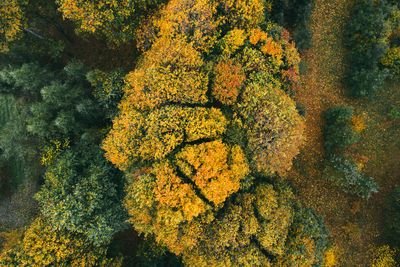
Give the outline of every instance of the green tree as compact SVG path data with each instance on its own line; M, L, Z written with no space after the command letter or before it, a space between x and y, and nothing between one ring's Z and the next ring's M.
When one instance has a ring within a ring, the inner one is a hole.
M121 173L105 160L100 149L94 145L83 143L77 145L70 150L68 150L49 167L45 174L45 182L40 191L36 197L39 202L42 213L47 216L52 227L59 230L65 229L71 232L83 234L89 240L97 245L103 244L109 242L115 233L122 230L126 227L125 219L126 215L121 203L121 199L123 198L122 179Z
M24 64L20 67L7 67L0 72L0 90L6 94L11 94L17 99L25 100L19 107L26 116L26 128L29 133L46 140L57 139L62 139L82 135L85 130L92 127L98 127L105 122L104 113L102 108L99 103L94 97L92 93L93 89L87 81L85 76L86 72L82 63L75 62L71 62L62 70L52 70L35 63Z
M354 114L353 107L340 106L334 107L329 108L324 114L326 125L323 132L325 140L324 146L327 154L331 154L337 150L342 151L349 146L357 142L359 137L359 133L355 131L352 127L351 120Z
M334 155L330 159L328 164L324 172L325 172L326 177L347 192L352 193L364 198L369 198L372 193L378 192L378 186L375 181L372 177L364 177L361 171L359 164L351 158L347 158L343 156Z
M344 43L351 51L349 58L350 64L346 72L345 82L352 96L367 96L382 89L383 83L388 76L389 72L380 65L380 60L386 52L387 48L387 39L391 31L391 25L389 19L392 10L390 6L384 1L375 2L371 0L363 1L352 8L351 15L351 19L347 25L344 37Z
M287 264L291 266L321 266L324 261L324 253L328 246L328 239L330 234L324 222L323 218L319 216L310 208L303 208L296 204L293 221L288 234L288 238L286 242L286 251L283 257L279 258L280 264L284 265Z

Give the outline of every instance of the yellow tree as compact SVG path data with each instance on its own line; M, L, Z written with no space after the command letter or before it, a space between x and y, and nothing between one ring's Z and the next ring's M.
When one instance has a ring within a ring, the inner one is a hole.
M285 31L273 24L269 25L271 32L262 32L257 25L263 21L263 1L230 1L223 3L208 0L188 1L171 0L154 20L155 38L150 49L145 52L136 69L125 77L124 96L119 106L119 115L114 119L113 127L102 144L107 158L127 174L129 181L125 205L130 215L130 221L137 231L150 235L174 253L182 256L188 265L266 265L286 253L285 246L293 215L290 202L291 194L288 190L275 190L272 185L263 184L264 176L283 172L290 168L292 159L298 152L302 140L303 120L296 110L294 103L282 88L288 81L283 71L294 69L293 76L297 75L298 55ZM217 56L211 52L222 53Z
M134 37L137 25L147 9L157 5L161 1L157 0L146 1L144 0L102 0L98 1L88 0L56 0L60 10L63 14L64 18L74 21L78 25L78 30L82 32L99 33L103 34L111 41L115 43L128 41Z
M12 41L17 40L19 36L25 27L23 6L27 4L27 0L2 0L0 3L0 52L8 51L8 43Z
M54 231L52 227L48 224L46 220L42 218L37 218L24 234L23 240L12 247L4 251L0 255L0 265L5 266L61 266L65 264L69 266L120 266L120 259L111 259L107 258L107 247L96 247L87 242L84 236L70 233L62 230Z

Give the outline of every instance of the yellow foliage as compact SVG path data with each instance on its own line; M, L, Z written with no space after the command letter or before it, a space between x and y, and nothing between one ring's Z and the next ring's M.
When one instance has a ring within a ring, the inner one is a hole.
M70 19L78 23L81 31L90 32L101 31L107 35L107 31L111 31L112 24L126 19L134 13L136 5L141 3L140 1L120 0L101 0L97 1L83 0L56 0L59 6L59 11L63 13L63 18ZM129 28L129 25L125 26Z
M167 160L159 164L155 164L152 171L156 178L156 182L154 190L155 199L158 203L158 214L157 219L165 225L177 225L183 221L189 221L193 218L206 211L207 205L198 197L196 195L191 185L182 182L182 179L175 174L172 166Z
M324 267L332 267L337 265L338 264L337 259L336 253L337 253L335 248L333 247L329 248L324 252Z
M400 65L400 46L396 47L389 47L386 53L381 59L381 64L390 68L393 68Z
M226 0L222 1L220 0L222 8L227 19L227 24L238 27L242 28L247 29L251 28L260 24L264 21L264 8L265 0Z
M185 141L189 142L205 138L212 138L219 137L225 130L227 122L221 111L214 108L209 109L201 107L196 108L173 106L157 109L145 115L135 110L129 110L129 102L121 103L122 109L120 116L114 119L113 128L103 142L103 147L106 151L106 157L120 169L125 170L136 161L143 161L155 159L161 159L168 155L172 150Z
M350 122L349 122L353 131L359 133L363 131L366 127L366 124L362 116L359 116L353 115L351 118Z
M283 174L292 166L292 160L299 152L299 147L303 141L304 119L297 113L295 102L280 88L265 82L266 78L262 77L255 80L244 89L242 96L243 100L240 106L240 112L248 121L248 145L257 171L262 171L269 175L276 173Z
M396 253L398 253L399 252L395 249L390 248L387 244L382 246L371 249L372 257L372 261L371 266L374 267L393 267L398 266L395 260Z
M41 160L42 165L47 166L51 165L57 158L62 152L69 148L69 141L70 140L66 139L62 142L58 140L51 140L42 153Z
M254 28L250 30L249 37L249 41L251 44L256 45L259 41L263 41L267 40L268 36L268 34L260 29L261 28Z
M107 248L101 247L95 247L86 241L86 239L82 236L70 233L60 230L53 230L50 226L43 218L37 218L31 225L25 233L22 242L11 248L3 252L0 256L0 263L9 266L62 266L66 264L73 267L90 266L121 266L121 259L107 259Z
M217 205L223 203L227 197L239 190L240 186L240 180L244 178L249 172L245 156L240 147L238 146L233 147L231 151L221 140L205 143L197 145L187 146L180 152L176 156L177 160L177 164L185 175L193 181L207 199ZM229 155L232 158L230 164L228 163Z
M244 45L244 41L247 39L247 35L245 31L246 30L235 28L227 33L221 40L222 44L222 53L226 55L230 55L234 53L239 48Z
M208 79L207 75L201 71L200 67L204 64L200 53L193 48L193 46L182 39L176 38L172 40L168 39L159 39L146 54L141 64L137 69L126 76L126 84L125 91L127 100L132 105L139 109L145 109L154 108L168 102L195 103L199 103L203 104L207 102L206 96Z
M181 38L192 44L195 49L204 52L208 52L213 45L215 44L217 36L217 28L220 24L220 20L215 15L217 11L217 2L210 0L198 0L194 1L190 0L173 0L168 2L167 6L161 11L161 18L155 22L156 26L159 30L159 36L164 39L179 39Z
M0 52L4 52L8 51L8 43L18 39L20 34L26 26L24 19L24 13L21 6L28 4L26 0L2 0L0 3Z

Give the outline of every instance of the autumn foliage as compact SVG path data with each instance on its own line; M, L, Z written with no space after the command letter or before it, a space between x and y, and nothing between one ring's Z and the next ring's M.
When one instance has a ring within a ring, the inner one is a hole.
M26 232L21 240L0 254L0 264L3 266L61 266L65 265L72 266L119 266L120 259L111 259L107 258L107 249L102 247L95 247L86 241L84 237L78 234L74 234L61 230L54 231L47 221L42 218L38 218L32 224Z
M78 31L93 33L99 33L105 35L109 41L116 43L125 42L130 40L135 36L136 28L146 9L150 8L162 1L153 0L151 1L137 0L133 1L129 0L102 0L98 1L86 0L57 0L56 2L59 6L59 11L62 12L64 18L74 21L78 27Z
M299 57L287 31L274 24L269 25L270 31L262 31L257 25L263 21L263 6L261 1L231 1L220 3L214 1L201 0L197 1L170 1L152 22L155 38L135 69L125 77L124 96L119 106L119 115L113 120L113 127L103 143L107 158L127 174L129 181L125 205L131 217L130 221L138 232L154 235L156 240L177 255L181 255L188 265L266 265L275 257L284 255L286 241L294 212L291 208L290 190L279 190L263 182L265 175L284 174L291 166L292 159L298 154L303 138L302 134L304 126L303 118L298 114L294 102L284 91L297 83ZM241 193L244 182L250 191ZM212 55L214 50L223 54L218 57ZM273 256L265 256L265 250Z
M17 39L19 35L25 27L24 15L23 6L27 4L27 0L2 0L0 4L0 52L4 52L8 50L8 43Z

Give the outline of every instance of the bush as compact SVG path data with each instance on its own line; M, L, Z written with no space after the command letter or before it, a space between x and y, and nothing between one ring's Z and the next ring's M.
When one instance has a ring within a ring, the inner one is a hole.
M327 124L326 125L323 132L325 140L324 145L327 153L330 154L336 150L342 151L349 146L357 142L360 134L352 129L351 121L354 112L352 107L340 106L336 107L330 108L325 112L324 116Z
M344 157L343 156L333 155L330 160L327 167L325 168L324 175L330 180L340 187L346 192L352 193L364 198L369 198L372 193L376 193L378 190L378 186L372 177L364 177L361 171L360 165L357 164L353 159Z

